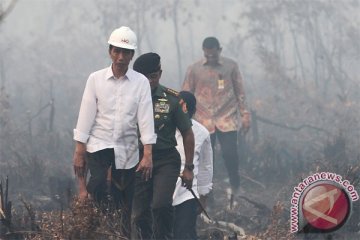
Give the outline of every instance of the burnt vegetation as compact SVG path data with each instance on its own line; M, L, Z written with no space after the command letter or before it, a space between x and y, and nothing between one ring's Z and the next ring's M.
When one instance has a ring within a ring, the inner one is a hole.
M243 193L235 197L233 207L230 209L230 199L225 190L229 186L221 166L217 166L220 171L215 176L214 196L215 200L210 204L208 211L213 221L209 221L204 215L199 216L198 225L198 232L200 239L296 239L300 237L289 233L290 198L294 188L302 179L311 174L324 171L335 172L347 179L358 189L359 183L360 169L357 158L354 164L348 159L344 159L344 155L339 153L346 153L343 136L338 136L332 141L327 141L321 159L309 159L299 158L299 153L296 154L297 159L289 158L287 154L282 155L281 149L276 149L274 142L265 142L254 148L248 147L247 158L241 170L241 178ZM99 208L90 201L79 202L74 194L74 182L65 183L58 180L51 180L52 191L34 191L26 197L24 193L20 195L12 194L11 199L8 194L9 187L16 193L21 188L7 178L1 182L0 189L2 203L0 236L4 239L125 239L119 231L120 227L121 211L112 211L110 202L109 208ZM353 213L345 226L336 232L320 236L324 239L336 239L340 237L356 238L360 229L360 220L358 215ZM354 202L352 210L355 213L360 210L358 202ZM301 239L319 239L318 235L314 237L301 235ZM294 169L293 161L302 162L297 169ZM12 202L19 202L14 207ZM49 187L41 183L44 188ZM26 187L26 183L20 185Z
M252 114L252 128L246 136L240 136L238 149L240 154L241 193L231 200L226 190L229 185L221 157L216 149L213 201L209 198L208 211L213 221L199 215L198 234L201 239L359 239L360 225L360 200L352 203L352 214L344 226L335 232L321 235L290 234L290 200L295 187L306 177L317 172L333 172L348 180L359 193L360 175L360 93L358 68L360 53L358 19L359 1L241 1L225 1L221 7L226 10L237 7L242 9L242 13L232 17L222 12L214 28L227 29L231 26L234 31L223 40L223 53L237 60L243 73L249 106ZM90 68L77 66L78 70L85 72L84 76L69 73L68 69L73 69L73 57L67 55L61 66L40 63L33 57L26 61L36 63L33 69L42 69L42 76L29 74L29 81L40 89L16 81L17 75L10 71L14 62L9 55L15 53L1 46L0 50L3 57L0 62L0 239L124 239L119 229L121 211L102 211L90 202L79 202L76 197L76 185L72 171L72 131L80 99L78 95L84 86L73 79L85 79ZM184 68L193 58L194 46L199 46L198 42L186 45L179 32L186 32L191 42L197 24L212 25L204 21L205 17L195 11L215 7L217 2L194 1L193 6L187 6L184 1L178 1L173 5L154 0L151 7L147 1L114 1L112 6L90 1L101 12L95 22L102 31L90 48L98 48L100 36L107 35L120 8L126 9L132 13L129 18L142 34L139 40L140 49L145 48L155 51L161 47L155 44L151 25L167 22L176 30L174 35L177 66L168 69L178 79L183 79ZM52 36L65 41L56 43L57 49L62 49L61 54L55 50L51 53L60 59L65 54L88 51L89 46L80 44L80 40L67 38L77 36L67 24L75 19L66 20ZM9 7L0 8L0 27L4 26L5 21L15 10L20 1L11 1ZM67 5L60 1L54 4L54 9L68 9ZM53 82L64 79L71 79L55 88ZM89 59L100 58L95 56L84 60L83 65L93 66ZM47 59L44 51L38 49L37 56ZM43 49L50 49L52 42L42 44ZM70 17L55 15L60 19ZM66 99L60 98L65 93ZM219 35L224 33L217 29Z

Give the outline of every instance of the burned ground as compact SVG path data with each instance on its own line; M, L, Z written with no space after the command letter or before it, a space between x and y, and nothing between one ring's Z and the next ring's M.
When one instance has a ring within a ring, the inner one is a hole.
M218 147L216 147L216 155L213 198L208 201L207 210L213 221L211 223L204 215L199 216L197 230L200 239L354 239L359 237L360 223L358 214L359 210L359 202L354 202L352 208L352 214L344 226L336 232L325 234L301 234L295 235L290 233L290 200L295 187L306 177L316 172L335 172L347 179L358 189L360 170L358 160L354 161L345 158L346 154L346 143L341 135L326 143L323 154L323 158L315 159L307 159L299 153L295 154L274 141L269 141L253 144L249 141L245 154L241 152L241 191L234 199L232 209L230 205L230 199L227 189L229 185ZM75 183L71 178L55 177L48 178L49 182L30 190L23 184L18 186L11 184L11 177L9 181L9 189L13 189L7 200L12 202L11 212L11 219L2 216L1 233L1 238L6 239L124 239L119 231L119 221L122 212L113 211L105 212L95 207L91 201L83 203L77 202ZM5 191L5 185L3 180L2 185Z

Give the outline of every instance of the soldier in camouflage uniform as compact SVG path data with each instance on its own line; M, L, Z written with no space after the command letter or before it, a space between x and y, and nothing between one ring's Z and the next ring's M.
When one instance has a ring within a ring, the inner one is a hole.
M179 97L177 92L158 84L162 73L160 60L160 56L155 53L146 53L137 58L133 66L134 70L143 74L149 79L152 91L155 131L157 135L157 141L153 148L153 167L152 178L146 182L142 177L140 172L136 177L134 203L133 201L133 232L137 235L133 238L153 239L171 239L173 223L174 211L172 205L172 198L178 176L180 171L181 159L179 154L175 147L177 145L175 135L176 128L179 129L182 135L184 144L186 159L185 169L182 173L183 185L188 188L192 187L193 172L194 136L192 130L192 123L187 113L186 104Z

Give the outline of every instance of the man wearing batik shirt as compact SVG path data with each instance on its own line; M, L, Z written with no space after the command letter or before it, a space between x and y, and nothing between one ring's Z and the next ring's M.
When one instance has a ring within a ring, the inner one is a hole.
M222 154L229 177L232 194L238 193L240 181L238 171L239 165L239 159L237 151L237 133L240 127L240 120L238 116L241 115L241 127L243 132L246 133L250 126L250 113L246 110L245 97L242 78L238 66L236 62L228 58L220 56L222 48L221 48L218 40L214 37L209 37L204 40L202 45L205 59L196 62L189 67L182 88L193 93L197 100L197 110L195 119L205 126L211 134L211 140L213 148L217 137L221 146Z

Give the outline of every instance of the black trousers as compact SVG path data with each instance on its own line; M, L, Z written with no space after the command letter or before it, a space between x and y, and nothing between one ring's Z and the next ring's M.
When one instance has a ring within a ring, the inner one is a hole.
M131 214L135 183L135 167L130 169L115 169L115 158L113 149L105 149L94 153L87 153L87 164L90 171L90 178L87 186L87 190L101 208L106 207L104 203L109 204L105 201L108 201L107 197L109 194L112 196L116 209L122 209L121 224L122 228L121 231L123 235L129 238L131 237ZM107 181L107 176L109 167L111 167L111 182L110 187Z
M136 173L135 192L132 214L132 229L133 239L172 239L174 212L172 205L172 199L177 179L179 175L181 163L180 156L175 147L170 149L153 151L153 174L151 179L147 181L142 180L141 173Z
M214 149L216 138L218 139L221 147L222 156L224 160L225 164L229 177L230 184L233 190L234 189L238 189L240 185L240 178L238 170L239 170L239 158L237 150L237 131L223 132L222 132L217 129L216 129L215 133L211 134L211 140L212 148Z
M174 239L185 240L194 240L198 239L197 236L196 230L197 210L197 204L198 204L195 199L190 199L176 206L175 205L175 210L174 233Z

